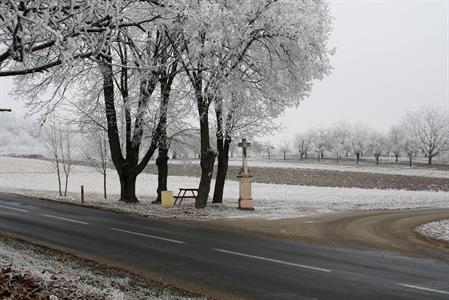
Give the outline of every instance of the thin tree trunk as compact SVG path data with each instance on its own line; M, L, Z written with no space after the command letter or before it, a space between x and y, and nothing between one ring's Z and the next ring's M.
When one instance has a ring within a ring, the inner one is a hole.
M360 154L358 153L356 153L356 164L358 164L360 160Z
M103 172L103 185L104 195L104 199L107 199L107 173L105 169Z
M428 164L431 165L432 164L432 160L433 156L432 155L428 155Z
M56 164L56 165L58 180L58 186L59 196L62 196L62 187L60 171L59 165L59 161L57 159Z
M67 192L68 180L69 176L67 173L65 176L65 184L64 193L64 197L67 196Z
M411 168L412 164L412 158L413 157L409 156L409 165Z

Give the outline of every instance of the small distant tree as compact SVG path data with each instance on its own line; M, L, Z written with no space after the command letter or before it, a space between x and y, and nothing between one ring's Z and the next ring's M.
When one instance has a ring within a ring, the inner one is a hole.
M101 174L103 178L103 191L104 199L107 199L107 168L109 160L109 153L108 146L107 133L99 128L92 133L87 137L88 142L87 144L92 146L91 149L85 150L84 153L85 158L89 165L95 168L97 172Z
M428 165L432 164L432 159L443 151L449 148L449 111L437 108L437 107L426 106L414 112L409 112L404 119L404 123L407 129L409 135L413 135L418 137L419 145L428 161Z
M359 124L355 124L353 128L351 134L350 139L353 151L356 158L356 164L358 164L360 160L360 158L365 150L366 146L366 141L368 134L369 130L365 127Z
M309 150L311 143L311 139L310 135L306 133L307 134L300 134L295 137L295 145L299 153L301 162L304 158L304 157L307 158L307 154Z
M382 154L385 150L386 146L386 139L381 135L383 134L375 132L377 133L372 133L370 138L369 139L369 148L371 151L375 159L376 165L380 164L379 163L379 159Z
M390 128L387 138L387 146L388 150L392 152L395 158L395 162L398 163L398 159L399 159L402 146L403 134L403 129L399 126L395 125Z
M349 140L350 134L347 124L341 123L332 127L329 133L329 148L335 155L337 162L340 160L344 153L347 157L350 150L348 147L348 144L350 148Z
M289 145L288 143L284 143L279 147L281 154L282 152L283 158L283 160L286 160L286 156L290 149L289 150Z
M412 161L413 159L419 151L419 141L414 137L406 137L403 141L402 148L406 154L408 158L410 168L412 165Z
M272 155L272 151L276 148L270 143L266 143L265 146L265 148L267 153L267 157L270 161Z
M57 175L59 196L62 196L62 185L61 181L60 160L60 145L57 130L55 124L48 124L43 128L42 135L44 144L46 148L49 153L53 158Z
M329 130L326 128L317 128L319 129L312 130L311 134L312 146L313 151L317 153L317 159L320 160L324 158L324 153L329 147L329 136L330 138Z
M54 121L44 126L42 137L43 137L44 144L48 151L50 153L54 160L58 181L58 186L59 196L67 196L67 192L69 176L72 168L73 163L71 158L72 154L72 148L70 132L68 128L63 129ZM64 174L64 193L62 193L61 167Z

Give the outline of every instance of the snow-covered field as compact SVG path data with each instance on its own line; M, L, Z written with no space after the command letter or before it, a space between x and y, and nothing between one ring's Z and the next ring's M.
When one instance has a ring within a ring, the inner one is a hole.
M373 165L369 166L365 165L331 164L324 163L302 162L297 162L263 161L254 160L249 162L249 166L262 167L285 168L314 169L321 170L343 171L358 172L382 174L416 176L440 178L449 178L449 171L438 170L434 169L427 169L410 167L402 165L377 166ZM236 161L231 161L230 164L233 165L240 166L242 162Z
M449 219L445 220L443 220L426 224L420 226L415 230L421 234L430 238L439 240L449 242Z
M118 178L114 170L110 170L108 177L108 200L102 199L102 176L92 168L75 166L69 180L69 197L57 197L57 180L52 163L47 161L5 157L0 157L0 191L18 193L63 201L80 203L80 185L84 185L86 195L85 200L86 205L100 206L111 209L136 213L144 215L190 219L207 219L248 217L281 218L296 217L335 212L370 209L397 209L427 207L449 207L449 196L447 192L420 191L386 190L303 186L287 185L264 184L254 183L253 188L253 195L256 211L241 211L237 209L238 183L234 181L227 181L224 193L224 203L220 205L209 204L205 210L194 210L192 201L187 201L180 206L172 209L163 209L159 206L149 204L156 196L157 176L150 174L142 174L138 177L137 194L141 202L137 204L125 204L117 202L119 191ZM199 178L190 177L170 176L168 183L169 190L177 191L178 187L196 187L199 182Z
M251 158L247 164L251 167L289 168L300 169L325 170L347 172L357 172L396 175L415 176L425 177L442 178L449 178L449 171L440 170L429 168L421 168L411 167L404 165L396 165L392 163L387 165L379 165L377 166L373 164L369 165L363 164L358 165L345 163L334 164L330 163L321 163L306 161L295 161L287 160L289 161L269 160L251 160ZM170 160L169 163L174 164L199 164L199 160ZM233 159L228 162L233 166L241 166L241 160Z

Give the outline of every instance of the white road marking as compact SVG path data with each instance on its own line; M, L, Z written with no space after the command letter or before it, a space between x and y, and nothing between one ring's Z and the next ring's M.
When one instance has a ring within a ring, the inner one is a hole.
M130 234L138 236L147 237L149 238L161 240L174 243L183 244L185 243L182 241L162 237L158 236L151 235L135 232L121 229L115 228L109 228L112 230L116 231Z
M16 211L24 212L28 212L28 210L21 209L7 206L1 205L0 206L0 207Z
M47 217L56 219L70 222L81 224L88 225L88 223L86 222L70 219L66 218L53 215L46 214L42 214L42 215Z
M424 287L414 285L399 283L396 284L400 286L421 290L436 293L449 295L449 292L447 291L440 290Z
M305 265L294 263L279 260L273 259L257 256L226 250L215 248L211 250L239 256L240 256L252 258L266 261L273 262L286 265L295 266L301 268L307 269L324 272L331 272L331 270L312 266Z

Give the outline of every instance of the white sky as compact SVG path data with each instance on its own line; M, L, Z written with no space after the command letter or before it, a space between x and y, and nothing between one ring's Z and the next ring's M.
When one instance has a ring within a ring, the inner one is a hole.
M325 126L341 120L365 123L370 126L384 130L397 121L406 110L413 110L424 104L434 105L449 108L449 42L449 0L433 1L402 1L398 0L346 1L331 1L331 13L334 17L334 30L329 44L338 50L332 59L333 71L330 76L315 84L311 96L302 103L298 109L289 109L281 120L285 128L273 138L275 143L279 143L308 128L321 125ZM0 78L0 107L12 107L16 113L23 112L18 103L14 102L8 94L12 85L10 79Z
M296 133L311 127L328 125L341 120L352 123L361 122L384 131L400 119L402 114L408 110L413 110L424 104L434 105L449 108L449 66L448 62L449 50L449 5L447 0L430 1L339 1L331 1L331 13L334 18L334 30L329 44L338 49L332 59L333 71L331 75L315 85L310 96L296 109L289 109L282 119L285 129L273 139L278 143L286 141Z

